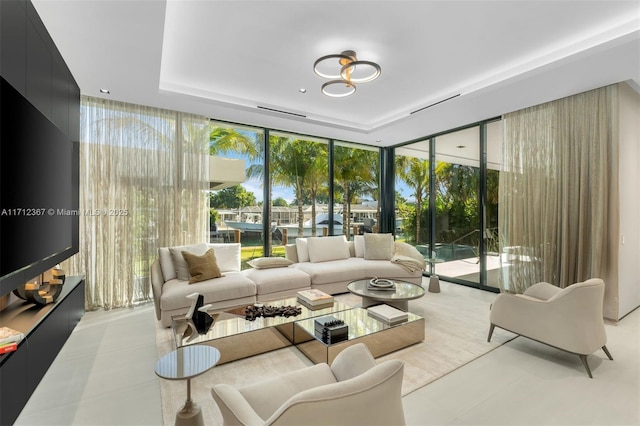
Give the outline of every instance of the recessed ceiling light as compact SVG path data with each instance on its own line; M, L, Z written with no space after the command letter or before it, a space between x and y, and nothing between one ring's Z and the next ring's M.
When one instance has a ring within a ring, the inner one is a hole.
M378 143L382 141L381 139L376 139L376 143L377 141Z
M307 89L305 88L300 88L299 91L301 93L306 93L307 91Z
M110 94L110 93L109 89L100 89L100 91L99 89L100 93L106 94Z

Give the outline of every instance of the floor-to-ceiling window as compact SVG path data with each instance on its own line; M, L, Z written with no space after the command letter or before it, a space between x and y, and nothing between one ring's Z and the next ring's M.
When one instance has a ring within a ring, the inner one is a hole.
M395 228L396 238L414 245L426 257L430 256L429 242L430 238L429 213L430 167L429 155L430 151L429 139L401 147L395 149L395 169L396 173L395 194L395 203L396 223Z
M485 223L486 245L486 285L495 288L499 288L499 282L500 278L499 274L501 266L500 261L500 252L498 228L498 210L499 188L499 180L502 161L503 122L501 120L491 122L486 124L486 176L485 180L486 184Z
M395 174L396 238L413 244L429 261L428 272L459 283L476 286L497 288L500 264L497 231L498 188L502 138L500 121L490 121L449 132L436 135L395 148Z
M264 133L262 129L212 122L210 132L210 242L225 243L238 242L242 243L242 260L244 268L249 259L262 256L265 237L263 230L263 213L262 209L263 195Z
M270 196L271 202L269 215L272 223L272 254L284 256L283 244L294 242L296 237L318 236L323 234L323 229L327 227L326 218L328 211L328 181L329 169L328 165L329 145L328 140L272 131L268 135Z
M293 242L299 236L345 235L350 240L354 234L379 231L381 191L388 190L381 182L380 150L375 147L277 131L213 122L211 133L211 153L215 161L243 161L244 176L237 182L225 182L211 191L211 241L243 243L243 263L258 256L284 256L284 244ZM464 284L497 287L499 267L497 228L497 200L502 137L501 122L494 120L430 137L394 148L395 188L395 220L393 228L397 240L410 242L431 262L428 271ZM388 195L384 202L390 205ZM385 222L386 229L393 224Z
M349 240L354 235L374 231L379 220L378 208L379 194L380 167L379 162L380 154L377 148L341 142L335 142L333 152L334 208L334 224L333 235L344 234Z
M482 233L480 226L479 190L480 186L480 162L479 125L469 128L435 137L435 220L433 256L440 261L434 263L435 273L444 276L453 277L479 284L480 260L480 244Z

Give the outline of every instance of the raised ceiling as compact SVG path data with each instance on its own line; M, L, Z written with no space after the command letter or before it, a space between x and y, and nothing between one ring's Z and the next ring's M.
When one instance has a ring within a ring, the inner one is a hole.
M196 1L32 0L37 10L85 95L202 114L216 119L381 146L392 145L612 83L628 80L637 90L640 86L640 2L610 0L512 1ZM324 80L313 73L313 63L319 56L355 49L360 59L376 61L382 68L382 76L373 82L359 85L356 94L340 99L325 97L319 90ZM109 88L110 95L99 94L100 88Z

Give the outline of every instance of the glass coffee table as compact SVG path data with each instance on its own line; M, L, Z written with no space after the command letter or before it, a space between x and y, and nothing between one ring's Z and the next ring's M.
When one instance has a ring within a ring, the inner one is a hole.
M404 311L408 311L408 301L424 297L425 291L422 286L401 280L392 280L395 284L394 290L382 289L371 289L369 286L370 279L363 279L354 281L348 284L347 289L352 293L362 297L362 307L364 308L382 303L390 305Z
M314 318L294 322L294 343L301 352L315 363L326 363L330 364L341 351L350 346L360 342L365 343L375 358L409 346L424 340L425 336L425 319L409 312L407 321L392 325L370 317L366 309L354 308L349 310L334 313L330 315L336 319L341 320L348 326L348 334L347 339L333 343L326 343L318 336L315 330Z
M201 344L215 346L221 353L218 364L224 363L293 345L294 322L322 316L331 315L337 312L353 309L351 306L335 301L332 306L320 309L312 310L298 303L297 297L287 299L265 302L268 306L300 306L301 314L294 316L259 317L254 321L247 321L243 314L243 309L232 309L213 315L217 318L206 333L200 334L195 332L183 315L172 316L172 328L177 348L187 346Z

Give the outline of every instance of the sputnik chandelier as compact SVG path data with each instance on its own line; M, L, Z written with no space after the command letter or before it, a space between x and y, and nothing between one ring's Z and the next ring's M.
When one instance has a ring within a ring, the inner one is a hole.
M358 60L355 51L347 50L339 54L333 54L324 56L315 61L314 66L314 72L319 76L331 80L324 83L321 88L322 93L331 97L345 97L355 93L356 89L355 84L373 81L381 74L381 69L379 65L373 62L369 61Z

